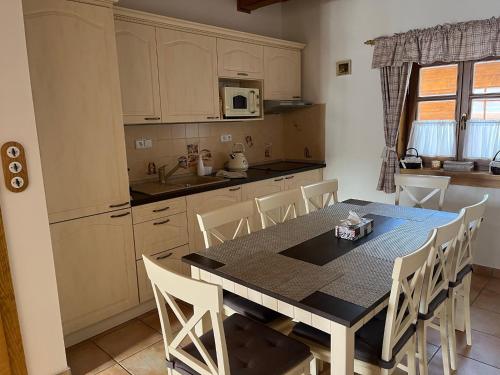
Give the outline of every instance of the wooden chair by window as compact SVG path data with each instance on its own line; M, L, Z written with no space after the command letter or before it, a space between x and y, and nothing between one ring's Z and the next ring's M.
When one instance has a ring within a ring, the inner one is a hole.
M418 348L420 375L428 375L427 346L427 327L439 330L441 341L444 375L451 375L450 353L448 336L449 330L449 320L451 304L451 298L448 298L449 288L449 275L452 261L456 253L458 236L463 220L463 213L450 223L435 229L436 233L436 237L428 259L421 299L417 326ZM435 323L436 318L439 319L439 323Z
M470 305L470 297L473 255L472 243L476 239L478 231L484 218L484 214L486 209L486 203L489 197L485 195L482 201L474 205L466 207L462 209L464 218L458 241L456 254L452 263L450 275L450 287L451 291L450 295L453 295L452 304L450 310L452 314L450 318L450 327L454 327L466 332L467 346L472 346L471 318ZM455 329L451 328L450 337L451 366L453 370L457 369L456 364L457 358Z
M414 207L422 208L422 205L428 201L439 192L439 200L438 209L442 211L446 191L449 185L451 178L447 176L436 176L414 175L406 175L396 174L395 176L396 193L395 204L400 205L400 195L402 191L405 191L412 202ZM413 193L408 188L410 187L432 189L434 189L422 199L417 199Z
M416 353L416 326L419 306L427 262L437 231L433 231L429 239L420 249L409 255L395 260L392 277L392 287L387 307L361 327L356 334L355 343L355 372L359 374L377 374L386 375L391 374L406 356L407 360L406 370L410 375L415 375L417 370ZM330 362L330 335L303 323L298 323L290 335L309 345L314 356L319 360Z
M254 215L255 209L255 202L249 200L202 214L197 214L198 223L203 234L205 242L205 246L207 249L214 245L236 238L243 235L247 235L251 233L250 218ZM224 309L224 315L229 316L238 313L267 325L276 330L287 333L291 330L291 320L287 317L275 311L237 295L228 291L224 291L223 295ZM228 238L218 229L230 225L235 232ZM212 239L216 240L215 244L213 243Z
M255 198L259 212L261 217L262 227L264 229L270 226L278 224L305 214L304 202L301 191L298 189L291 190L282 192L259 198Z
M267 373L266 369L272 367L277 374L309 374L309 368L312 357L307 346L257 322L238 314L222 320L222 290L220 286L191 279L167 270L147 256L143 256L145 267L153 288L161 323L167 362L167 373L171 375L179 373L183 374L218 375L255 375ZM195 327L207 314L214 328L198 338L194 331ZM167 310L167 304L172 310L183 328L176 334L172 329ZM176 299L184 301L194 307L194 314L188 318L178 306ZM183 344L185 339L189 339L190 344Z
M337 203L338 201L337 193L338 189L338 182L337 178L332 180L327 180L317 183L301 187L303 198L305 202L306 213L310 214L309 213L315 210L318 210L326 207L333 203Z

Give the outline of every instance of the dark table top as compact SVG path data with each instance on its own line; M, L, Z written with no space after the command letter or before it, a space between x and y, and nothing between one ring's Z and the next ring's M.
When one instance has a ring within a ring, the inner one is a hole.
M424 244L432 228L448 223L457 216L453 213L390 205L357 200L349 200L315 212L196 253L189 254L183 258L184 262L338 323L350 327L357 323L385 300L390 293L392 282L391 278L394 261L397 257L410 254ZM333 233L334 226L347 217L350 210L374 219L374 231L367 236L355 242L336 238Z

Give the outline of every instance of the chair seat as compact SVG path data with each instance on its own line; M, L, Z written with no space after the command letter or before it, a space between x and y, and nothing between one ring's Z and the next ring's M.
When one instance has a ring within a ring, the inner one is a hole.
M432 319L434 318L434 314L437 308L448 298L448 294L449 294L448 290L442 290L429 304L427 313L423 314L424 313L419 313L418 318L420 320L427 320Z
M239 314L233 314L223 322L231 375L281 375L301 364L311 356L309 348L304 344L280 333L260 323ZM216 364L217 364L213 332L209 331L199 338ZM173 363L168 361L169 367L185 375L200 375L196 371L178 359L173 359ZM193 343L182 348L189 354L201 361L203 359Z
M454 288L462 284L463 280L464 280L465 276L474 271L472 265L469 264L463 267L461 271L457 274L457 277L455 282L450 282L449 284L450 288Z
M355 359L378 366L385 369L392 369L396 364L395 357L416 331L416 326L412 325L403 335L393 349L392 357L390 361L386 361L382 359L382 350L387 309L384 309L356 332L355 341ZM295 335L329 348L331 346L330 335L324 332L303 323L298 323L291 332Z
M230 292L224 290L223 297L223 303L230 308L239 314L255 320L263 324L267 324L279 318L285 318L285 316L277 312Z

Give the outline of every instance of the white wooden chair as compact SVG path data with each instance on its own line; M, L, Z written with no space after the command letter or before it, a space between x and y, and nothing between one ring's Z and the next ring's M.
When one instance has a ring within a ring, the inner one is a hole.
M201 375L236 375L241 374L256 375L266 373L265 369L271 366L280 373L289 375L300 374L309 374L309 368L312 358L308 349L305 345L250 319L238 314L222 321L222 290L220 286L191 279L167 270L150 258L143 255L145 267L153 288L160 319L165 349L168 375L183 374L196 372ZM213 329L198 338L195 332L195 327L207 314ZM182 327L179 332L173 332L166 305L171 308ZM194 314L188 319L177 303L176 298L194 306ZM186 339L192 343L186 344ZM253 366L247 366L251 362Z
M395 174L396 195L395 202L396 206L400 204L400 196L402 191L405 191L412 202L414 207L423 208L423 205L439 192L439 198L438 209L442 211L446 191L449 185L451 178L447 176L408 175ZM422 199L418 199L409 189L411 187L429 189L434 189Z
M424 245L412 254L395 260L392 277L392 286L387 308L375 316L357 331L355 341L355 356L354 371L358 374L374 374L389 375L399 367L405 370L411 375L415 375L417 371L416 352L417 339L416 334L416 326L423 283L429 255L437 232L433 231ZM317 360L330 362L330 335L299 322L292 332L291 336L308 344L313 354ZM370 337L371 345L358 345L366 337ZM356 357L358 355L367 358L375 358L371 363ZM407 356L407 365L403 366L400 362ZM373 348L374 353L366 353L367 347ZM378 339L380 340L376 349L372 343ZM376 335L382 331L384 332L382 337Z
M474 205L466 207L462 209L464 218L458 241L456 253L452 263L450 275L450 287L451 291L450 295L453 295L452 304L450 310L452 314L450 318L450 327L454 327L466 332L467 346L472 346L472 337L470 305L470 296L473 259L473 252L472 243L476 238L485 214L486 204L489 196L485 195L482 201ZM451 369L456 370L457 353L456 346L456 337L454 328L450 328L450 336Z
M337 203L338 201L337 190L338 192L338 182L337 178L332 180L327 180L313 184L301 187L301 191L305 202L306 213L308 214L313 211L321 209L326 207L333 203Z
M301 191L302 190L296 189L286 191L255 199L261 218L262 228L264 229L270 226L285 222L285 221L296 218L305 214L305 206Z
M424 278L424 282L419 310L419 317L417 326L418 348L420 375L428 375L427 345L427 328L429 327L439 331L441 340L444 375L450 375L451 371L449 341L448 337L450 309L452 304L450 302L452 299L448 297L449 290L449 278L452 261L457 249L457 241L459 233L463 220L463 212L452 222L440 227L436 228L436 237L427 262L427 270Z

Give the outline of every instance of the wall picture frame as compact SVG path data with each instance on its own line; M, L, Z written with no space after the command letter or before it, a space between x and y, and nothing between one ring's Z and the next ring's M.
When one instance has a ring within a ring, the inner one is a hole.
M345 59L347 60L341 60L336 62L336 76L352 75L351 74L351 69L352 61L349 59Z

